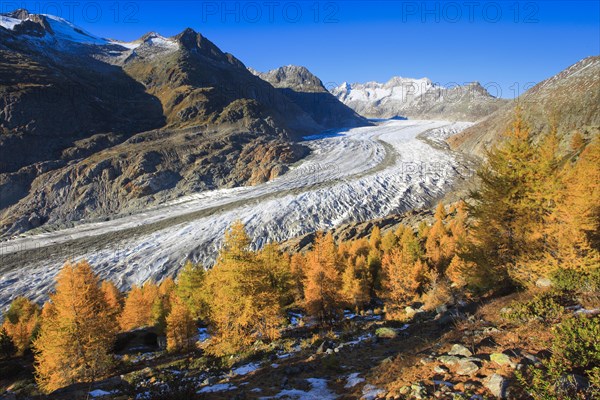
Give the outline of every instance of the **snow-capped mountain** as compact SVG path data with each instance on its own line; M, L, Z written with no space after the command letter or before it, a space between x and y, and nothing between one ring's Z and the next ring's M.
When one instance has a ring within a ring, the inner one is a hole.
M313 116L317 122L323 125L332 126L349 126L368 125L369 123L352 109L345 105L333 96L325 87L320 79L309 71L306 67L300 66L288 65L262 73L250 68L250 72L264 80L283 93L286 97L290 98L305 111Z
M430 119L440 118L471 121L476 121L490 114L506 102L493 97L477 82L466 85L447 88L434 83L428 78L417 79L398 77L394 77L385 83L371 82L350 84L345 82L331 91L338 99L361 115L370 118L387 118L400 117Z

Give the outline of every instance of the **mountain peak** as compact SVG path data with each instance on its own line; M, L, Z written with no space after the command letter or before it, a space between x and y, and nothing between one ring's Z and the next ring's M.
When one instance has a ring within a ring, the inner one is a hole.
M323 92L327 91L324 86L321 80L312 73L304 66L290 65L286 65L264 73L257 72L253 72L254 74L267 81L275 87L284 88L290 88L297 91L306 92Z
M23 21L29 18L30 14L28 10L21 8L16 10L15 10L4 15L7 17L17 19Z

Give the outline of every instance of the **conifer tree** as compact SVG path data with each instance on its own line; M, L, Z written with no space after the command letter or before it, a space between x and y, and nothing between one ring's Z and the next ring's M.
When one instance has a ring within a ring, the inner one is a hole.
M576 152L581 150L585 145L585 141L583 136L580 131L576 131L572 136L570 144L571 150L576 151Z
M306 261L304 256L300 253L295 253L291 255L290 264L290 269L292 277L292 289L294 298L297 303L301 302L304 298L304 291L305 269Z
M118 289L115 284L110 281L105 280L101 282L101 289L104 295L105 300L114 316L114 318L118 318L122 310L123 306L123 297L121 293Z
M357 311L370 301L369 288L369 273L366 261L364 257L361 256L357 258L355 263L349 260L342 276L342 285L341 294L345 301L349 306Z
M401 249L394 249L393 251L385 255L382 263L384 274L382 296L385 299L387 314L392 318L399 316L402 308L414 298L420 291L425 280L427 269L425 264L419 259L413 261L412 256Z
M381 245L382 238L380 229L378 226L374 226L369 237L369 244L371 248L372 249L379 250Z
M449 251L448 247L449 247L448 233L444 221L446 217L446 212L443 204L439 202L435 214L435 222L431 229L429 230L425 244L426 256L433 267L437 269L438 273L442 271L449 261L447 259Z
M394 248L398 245L398 237L390 230L383 235L381 243L381 249L383 253L388 253Z
M561 265L565 268L571 268L583 270L590 270L597 267L600 263L600 136L596 136L585 148L574 163L567 166L562 176L563 188L558 192L556 209L552 218L554 224L552 228L552 237L556 238L552 247L556 253Z
M159 334L165 334L167 327L167 317L171 311L172 304L172 296L175 289L175 281L170 277L166 277L158 287L158 293L152 305L152 317L153 325L156 327Z
M377 291L381 289L381 283L382 265L380 253L377 249L371 249L368 254L367 259L368 272L371 280L370 285L370 291L373 296Z
M40 322L40 310L39 306L24 297L17 297L11 304L4 316L5 319L2 327L10 337L17 350L17 355L22 355L30 348L32 341L38 333Z
M475 203L471 210L476 222L473 228L475 244L470 247L469 258L477 263L482 270L478 275L488 276L487 286L493 286L500 282L506 282L509 269L514 267L519 257L530 249L533 225L529 221L540 221L540 213L531 197L532 186L535 179L535 170L531 167L536 154L530 138L530 130L523 120L518 108L512 127L506 134L506 140L488 152L486 164L479 170L478 175L481 181L480 190L472 193Z
M36 359L36 379L40 388L47 393L73 383L93 381L105 375L112 368L112 358L109 353L116 333L116 323L112 317L98 278L85 260L74 264L66 264L56 278L56 293L50 296L51 308L45 310L39 335L34 344Z
M338 261L336 248L331 232L326 235L319 233L316 237L313 250L307 256L307 265L306 278L304 286L305 300L305 307L308 313L316 318L321 324L330 324L336 320L341 316L342 306L342 297L339 292L341 281L339 261Z
M233 224L226 234L217 262L207 275L206 281L211 322L216 331L210 350L215 355L233 354L256 340L272 340L279 336L279 327L283 321L282 314L280 292L274 289L271 273L249 248L250 241L242 223L238 221Z
M176 295L186 303L190 311L195 319L204 319L208 318L208 307L206 297L206 288L205 286L206 272L201 264L195 264L188 260L178 275L175 291Z
M407 228L403 230L403 234L400 240L400 246L404 257L407 257L406 262L409 263L413 263L422 256L422 251L418 240L411 228Z
M122 313L119 318L119 325L123 331L154 325L155 320L154 317L153 306L158 296L158 287L152 282L147 282L141 287L133 285L126 298Z
M195 339L197 338L197 331L193 316L187 304L179 296L173 296L170 303L171 304L170 311L166 319L167 350L172 352L183 351L188 351L194 348Z
M261 250L256 253L257 261L266 275L267 283L271 289L283 303L282 306L290 304L293 300L290 292L292 285L292 278L290 266L290 259L280 251L278 245L271 243L267 243Z

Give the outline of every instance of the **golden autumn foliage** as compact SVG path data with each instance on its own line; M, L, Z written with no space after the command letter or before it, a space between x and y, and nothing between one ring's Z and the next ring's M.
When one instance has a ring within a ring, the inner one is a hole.
M358 310L364 307L370 300L370 287L369 271L366 260L363 256L358 256L355 261L349 260L342 275L342 285L340 293L344 301L350 308Z
M30 347L32 342L39 329L40 321L40 310L39 306L23 297L17 297L11 304L7 312L5 313L2 328L11 339L17 351L17 355L23 355Z
M199 264L195 264L188 260L178 275L176 284L175 293L187 306L195 319L206 319L208 316L208 307L206 297L205 283L206 273L205 269Z
M82 261L75 264L66 264L56 278L56 292L50 296L51 307L45 309L39 335L34 342L36 365L36 380L41 390L48 393L64 386L79 382L91 382L106 375L111 369L113 362L112 357L109 353L115 338L116 326L98 279L87 262Z
M188 306L182 299L177 296L172 296L170 303L170 311L166 319L167 350L171 352L188 351L194 348L197 335L197 330L193 315Z
M413 262L413 258L402 249L395 249L384 256L382 264L384 276L383 285L381 296L386 301L386 310L389 317L393 318L399 315L404 307L410 303L415 296L420 290L426 278L426 265L419 259Z
M307 312L321 323L326 324L330 324L338 319L342 310L343 300L340 292L341 282L340 265L335 244L331 232L323 236L320 232L315 239L314 248L307 254L306 277L304 284L305 306Z
M123 310L119 318L119 324L122 330L129 330L153 325L155 321L153 310L154 301L158 298L158 287L152 282L147 282L141 287L134 285L129 292L125 300Z
M216 264L208 273L206 279L206 286L211 324L215 332L209 351L216 355L234 354L257 340L272 340L280 336L279 327L283 322L281 293L277 286L284 278L279 275L282 270L269 270L269 264L249 249L250 241L242 223L238 221L228 230Z

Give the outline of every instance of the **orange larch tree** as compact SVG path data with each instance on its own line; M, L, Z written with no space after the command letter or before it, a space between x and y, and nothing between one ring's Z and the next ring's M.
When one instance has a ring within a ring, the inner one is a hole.
M113 361L110 352L116 334L116 322L113 318L98 279L86 261L82 261L75 264L67 263L56 277L56 292L50 296L51 307L45 310L39 336L34 342L36 365L36 379L40 388L47 393L73 383L93 381L106 375L112 367Z

